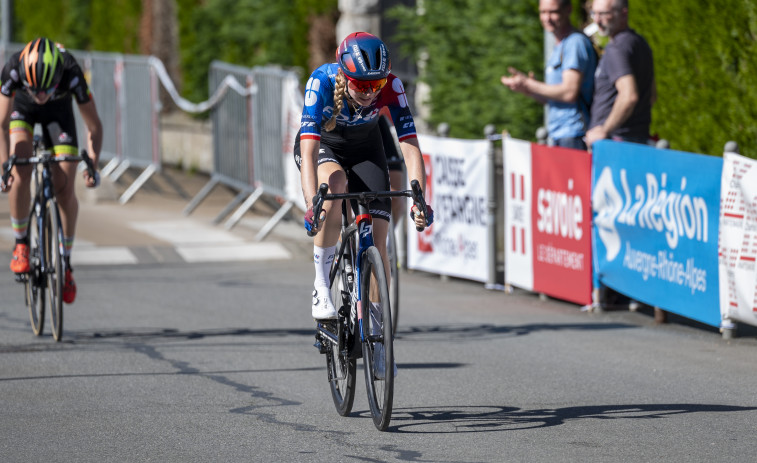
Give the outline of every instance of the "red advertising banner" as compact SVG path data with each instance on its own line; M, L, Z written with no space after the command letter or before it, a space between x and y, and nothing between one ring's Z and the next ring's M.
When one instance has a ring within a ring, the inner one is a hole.
M532 215L534 290L559 298L582 304L591 304L591 226L592 220L591 197L591 155L584 151L561 148L554 148L532 143Z
M543 146L519 140L506 138L504 143L505 169L505 283L583 305L591 304L592 282L591 233L592 218L591 197L591 155L585 151Z

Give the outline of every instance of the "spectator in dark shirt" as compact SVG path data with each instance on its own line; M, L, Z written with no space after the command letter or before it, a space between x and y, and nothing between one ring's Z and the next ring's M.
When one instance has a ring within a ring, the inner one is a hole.
M656 98L656 90L652 52L646 40L628 26L628 0L594 0L592 8L592 17L599 28L599 33L610 38L609 42L600 60L595 77L595 91L591 109L591 117L590 128L586 135L586 145L590 148L595 141L606 138L647 144L650 135L649 130L651 122L651 108Z

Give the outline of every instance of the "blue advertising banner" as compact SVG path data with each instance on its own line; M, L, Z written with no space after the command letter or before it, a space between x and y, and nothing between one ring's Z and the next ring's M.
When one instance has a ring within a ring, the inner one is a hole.
M655 148L650 146L604 140L593 145L593 161L594 165L592 203L594 214L593 235L595 280L634 299L712 326L720 326L718 263L718 233L722 158Z

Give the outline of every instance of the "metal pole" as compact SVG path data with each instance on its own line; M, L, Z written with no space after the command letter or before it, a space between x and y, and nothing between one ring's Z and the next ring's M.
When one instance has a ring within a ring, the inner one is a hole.
M738 143L734 141L728 141L724 146L724 152L730 152L739 154L740 150L739 149Z
M497 200L495 150L495 140L502 137L495 137L496 127L492 124L487 124L484 129L484 134L489 143L489 148L487 154L488 185L487 186L487 220L488 242L490 250L490 256L491 260L489 265L487 282L484 288L495 290L504 290L503 286L497 284L497 265L498 261L497 242Z
M12 36L12 4L11 0L0 0L0 12L2 24L1 23L2 31L0 35L0 40L2 43L3 50L7 47L11 40Z

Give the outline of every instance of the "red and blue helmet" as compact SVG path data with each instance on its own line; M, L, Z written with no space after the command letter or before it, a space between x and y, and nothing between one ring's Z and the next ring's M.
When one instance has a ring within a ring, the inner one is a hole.
M368 92L379 91L385 84L391 70L391 62L387 47L377 36L364 32L356 32L347 36L340 44L336 51L336 58L339 65L352 87L359 91Z

